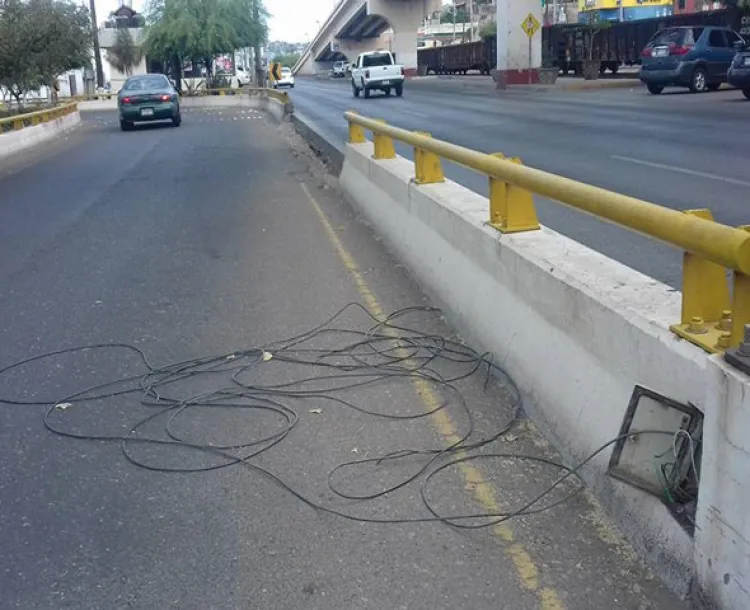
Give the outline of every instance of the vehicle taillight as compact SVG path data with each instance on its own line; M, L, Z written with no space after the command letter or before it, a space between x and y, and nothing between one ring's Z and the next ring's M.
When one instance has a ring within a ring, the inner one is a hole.
M131 98L127 97L123 97L121 100L122 103L125 104L130 104L131 102Z
M404 67L402 65L400 69L400 73L403 77L405 73L404 71Z
M647 47L643 49L641 53L641 57L651 57L652 55L652 49L649 47Z
M365 72L365 78L368 79L370 78L370 72L371 71L367 70Z
M160 99L165 102L170 101L171 97L170 95L164 94L165 95L161 95Z
M670 55L680 56L688 54L693 49L693 45L686 45L674 46L670 45Z

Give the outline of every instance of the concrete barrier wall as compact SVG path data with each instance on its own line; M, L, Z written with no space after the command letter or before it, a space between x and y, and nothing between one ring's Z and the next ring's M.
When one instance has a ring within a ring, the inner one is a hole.
M668 332L668 326L680 315L680 295L666 286L546 228L536 232L503 235L487 225L488 200L454 183L415 185L413 164L406 159L373 160L373 144L347 145L340 181L343 192L445 311L455 328L476 348L489 351L514 378L523 392L525 409L571 464L577 462L617 436L634 386L640 384L683 403L693 403L705 412L707 434L717 437L717 411L726 412L729 402L740 408L733 391L747 387L747 379L733 371L722 375L725 398L715 396L720 375L707 354ZM706 555L708 523L695 544L658 499L607 476L606 470L611 450L607 449L583 469L583 476L642 556L674 591L687 596L694 578L698 556ZM708 507L715 505L722 479L706 485L707 470L701 483L699 515L713 513L712 527L731 531ZM734 463L722 463L724 477L737 476L747 498L746 471L738 466L750 466L746 451L750 444L744 440ZM716 574L717 558L724 548L713 546L710 557L701 561L700 582L706 590L709 582L724 582L724 576ZM749 574L747 540L726 561ZM732 513L732 524L743 530L750 514L746 502ZM738 580L734 595L750 590L745 582ZM722 606L734 609L750 607L746 602ZM750 430L750 418L744 410L744 431ZM711 443L723 445L724 441L716 437Z
M181 106L186 107L246 107L264 110L270 114L277 121L290 120L293 112L293 107L291 102L285 104L279 100L273 97L262 95L227 95L223 96L213 96L185 97L181 99Z
M30 147L57 137L77 126L80 122L80 113L76 111L59 118L33 126L29 126L17 131L11 131L0 134L0 159L20 152Z
M708 363L709 383L707 390L707 413L703 436L703 454L701 468L700 496L696 518L696 563L700 584L707 598L721 608L737 610L750 608L750 477L750 378L726 364L720 356L713 356Z

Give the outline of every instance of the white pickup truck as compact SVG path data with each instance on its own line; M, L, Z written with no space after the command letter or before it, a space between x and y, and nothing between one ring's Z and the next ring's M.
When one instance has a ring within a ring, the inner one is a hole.
M359 93L363 92L365 98L370 98L370 91L377 90L383 91L386 95L390 95L391 91L395 91L397 96L402 96L405 76L403 66L397 64L392 54L387 51L366 52L359 55L355 64L352 68L352 88L354 97L359 97Z

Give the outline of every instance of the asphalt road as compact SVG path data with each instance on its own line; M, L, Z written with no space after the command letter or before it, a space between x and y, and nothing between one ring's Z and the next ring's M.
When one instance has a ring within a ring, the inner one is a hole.
M750 139L750 103L736 90L695 96L678 90L652 97L641 87L578 92L514 91L500 92L484 87L467 87L465 81L408 82L402 99L375 94L370 100L353 98L348 82L300 79L291 95L297 111L312 120L334 140L342 144L346 137L346 125L342 115L348 108L407 129L428 131L436 137L478 150L520 157L527 165L677 209L710 208L718 221L735 226L750 224L750 215L746 203L750 181L746 164L747 144ZM539 200L537 206L541 223L676 288L681 285L681 256L676 250L549 201ZM447 176L477 192L487 193L486 178L458 166L445 165ZM401 147L398 153L411 156L411 151Z
M0 342L0 482L0 610L9 609L378 609L600 610L604 608L681 610L686 607L649 575L587 495L579 495L556 508L489 529L465 531L440 523L370 524L347 520L309 507L267 475L240 465L197 473L164 471L214 466L225 461L212 452L279 429L279 413L248 410L246 400L173 411L169 397L186 406L239 388L223 374L178 376L185 366L174 367L149 407L140 404L141 393L115 393L133 387L153 387L154 378L105 387L77 399L66 398L94 385L145 374L144 364L124 344L143 350L154 367L215 354L222 367L257 358L238 380L261 388L300 419L281 442L249 462L273 473L312 502L362 517L381 519L429 517L414 484L372 502L340 500L327 485L328 472L342 462L394 453L401 449L445 447L452 435L468 431L468 418L454 392L440 417L396 420L377 418L309 391L293 398L276 390L310 374L325 388L334 384L327 366L306 367L289 361L290 351L271 344L314 328L351 301L389 311L430 303L322 177L322 170L288 134L256 113L236 110L185 111L181 128L154 127L121 133L114 112L84 113L84 125L61 141L6 162L0 169ZM507 457L518 452L554 459L554 453L529 423L519 421L510 432L481 451L507 456L445 471L430 484L428 495L442 514L485 512L488 505L517 507L560 474L556 469ZM507 422L515 405L510 385L479 375L454 384L472 413L474 440L489 437ZM393 378L374 387L354 388L338 397L363 410L405 416L427 411L426 389ZM333 482L357 493L381 491L424 464L423 455L338 472ZM350 334L320 334L299 346L299 359L351 342ZM410 314L402 322L434 336L453 336L437 314ZM112 343L116 345L54 356L7 371L11 363L50 351ZM373 322L361 310L349 308L334 325L365 331ZM169 444L125 444L136 465L124 457L119 439L150 416L137 435ZM447 376L460 373L466 365L436 360L429 365ZM271 358L243 351L263 346ZM97 437L102 440L69 439L60 433ZM352 362L339 352L331 361Z

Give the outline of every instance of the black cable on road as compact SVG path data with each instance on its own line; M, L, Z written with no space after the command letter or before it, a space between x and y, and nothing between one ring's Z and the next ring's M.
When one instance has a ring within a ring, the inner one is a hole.
M579 470L620 438L611 440L573 468L541 456L507 452L478 452L511 431L522 409L521 395L510 376L486 354L480 354L460 342L407 326L405 318L412 316L433 318L441 313L433 307L407 307L378 320L359 304L349 303L323 323L303 333L261 347L156 366L139 347L124 343L107 343L68 348L33 356L0 368L0 383L11 384L25 366L41 364L44 360L113 350L136 356L142 372L102 382L64 396L30 400L22 396L0 396L0 403L27 407L46 406L42 424L55 435L78 440L119 443L124 457L133 465L151 471L182 474L214 471L234 466L243 467L267 479L313 509L353 521L379 523L443 522L456 527L474 529L491 526L521 515L531 515L551 509L570 499L584 489ZM365 416L398 421L417 421L449 408L452 420L462 423L457 440L444 447L405 447L388 454L343 462L329 471L328 487L340 500L356 500L361 511L362 505L411 485L419 485L423 510L408 516L377 518L358 515L311 499L276 474L256 463L258 456L282 445L300 421L295 405L321 401L357 412ZM439 475L464 463L498 458L540 464L558 469L563 473L550 485L521 506L503 511L444 515L437 509L429 491ZM179 431L180 422L197 410L214 413L220 410L239 410L272 416L276 427L241 441L221 443L200 442ZM122 400L129 396L139 396L139 403L152 411L134 422L124 434L85 433L66 428L65 417L55 415L71 406L91 408L111 399ZM458 387L459 382L482 375L485 391L491 379L498 380L510 402L510 417L495 430L478 439L473 412ZM425 385L439 400L435 406L412 413L373 411L342 395L380 386L388 388L396 382L408 383L417 403L414 382ZM405 460L418 463L413 473L390 485L371 491L354 493L343 488L338 475L357 469L374 467L383 470ZM176 465L139 454L134 448L147 446L191 452L208 457L207 463ZM349 311L365 312L373 323L364 329L335 325ZM287 367L285 383L262 383L258 372L265 366ZM217 389L190 394L192 381L209 379L216 383ZM550 500L550 495L572 476L578 484ZM153 433L154 424L164 420L160 433Z

